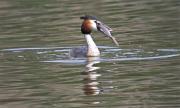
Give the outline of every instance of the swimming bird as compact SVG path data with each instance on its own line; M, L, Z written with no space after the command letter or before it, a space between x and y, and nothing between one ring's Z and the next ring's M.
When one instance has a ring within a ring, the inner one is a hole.
M72 49L70 52L70 56L75 57L91 57L100 56L100 52L91 35L92 31L99 31L105 35L105 37L107 37L113 40L114 43L118 46L119 46L118 42L116 40L111 34L112 29L97 19L95 16L86 15L79 18L83 20L81 27L81 31L83 35L84 34L85 39L87 43L86 47L76 48Z

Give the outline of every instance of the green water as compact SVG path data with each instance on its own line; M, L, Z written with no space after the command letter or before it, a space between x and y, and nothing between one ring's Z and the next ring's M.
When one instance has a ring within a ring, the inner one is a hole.
M180 0L116 0L83 0L85 1L74 0L0 0L0 108L90 108L88 107L97 108L180 108L180 51ZM96 42L101 51L101 57L97 58L71 58L68 54L70 49L84 45L85 41L83 36L80 31L80 28L82 20L78 18L85 14L89 14L97 16L100 20L104 22L113 29L113 35L118 41L121 47L117 47L100 33L94 32L93 35Z

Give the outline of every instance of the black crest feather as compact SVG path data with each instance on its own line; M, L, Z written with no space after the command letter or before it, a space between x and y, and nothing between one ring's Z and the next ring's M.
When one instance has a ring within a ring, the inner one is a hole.
M85 16L81 16L80 19L84 19L85 20L86 19L97 20L97 17L96 16L86 15Z

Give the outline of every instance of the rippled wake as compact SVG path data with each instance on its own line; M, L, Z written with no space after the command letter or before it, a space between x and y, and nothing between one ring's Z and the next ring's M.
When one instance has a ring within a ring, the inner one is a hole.
M121 49L114 47L110 47L100 46L101 53L101 57L94 59L102 62L121 61L145 60L164 59L178 56L180 56L180 49L156 49L152 50L136 49ZM32 55L30 56L37 59L33 59L33 60L41 62L53 62L57 63L74 64L84 64L87 60L87 58L73 58L69 56L69 52L71 48L72 47L49 47L47 48L19 48L5 49L1 50L1 53L5 53L3 54L6 55L6 53L11 56L14 55L18 58L25 58L22 60L29 60L28 55Z

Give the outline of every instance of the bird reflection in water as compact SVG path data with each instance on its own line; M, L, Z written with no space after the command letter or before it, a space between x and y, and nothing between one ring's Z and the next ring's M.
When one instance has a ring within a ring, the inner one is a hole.
M103 92L103 91L104 90L100 89L99 85L100 86L99 82L97 80L99 76L100 78L101 74L99 74L98 75L97 70L101 68L93 65L100 63L99 58L100 57L88 57L87 60L86 68L84 72L83 71L83 75L85 75L84 80L84 85L83 90L86 95L97 95Z

